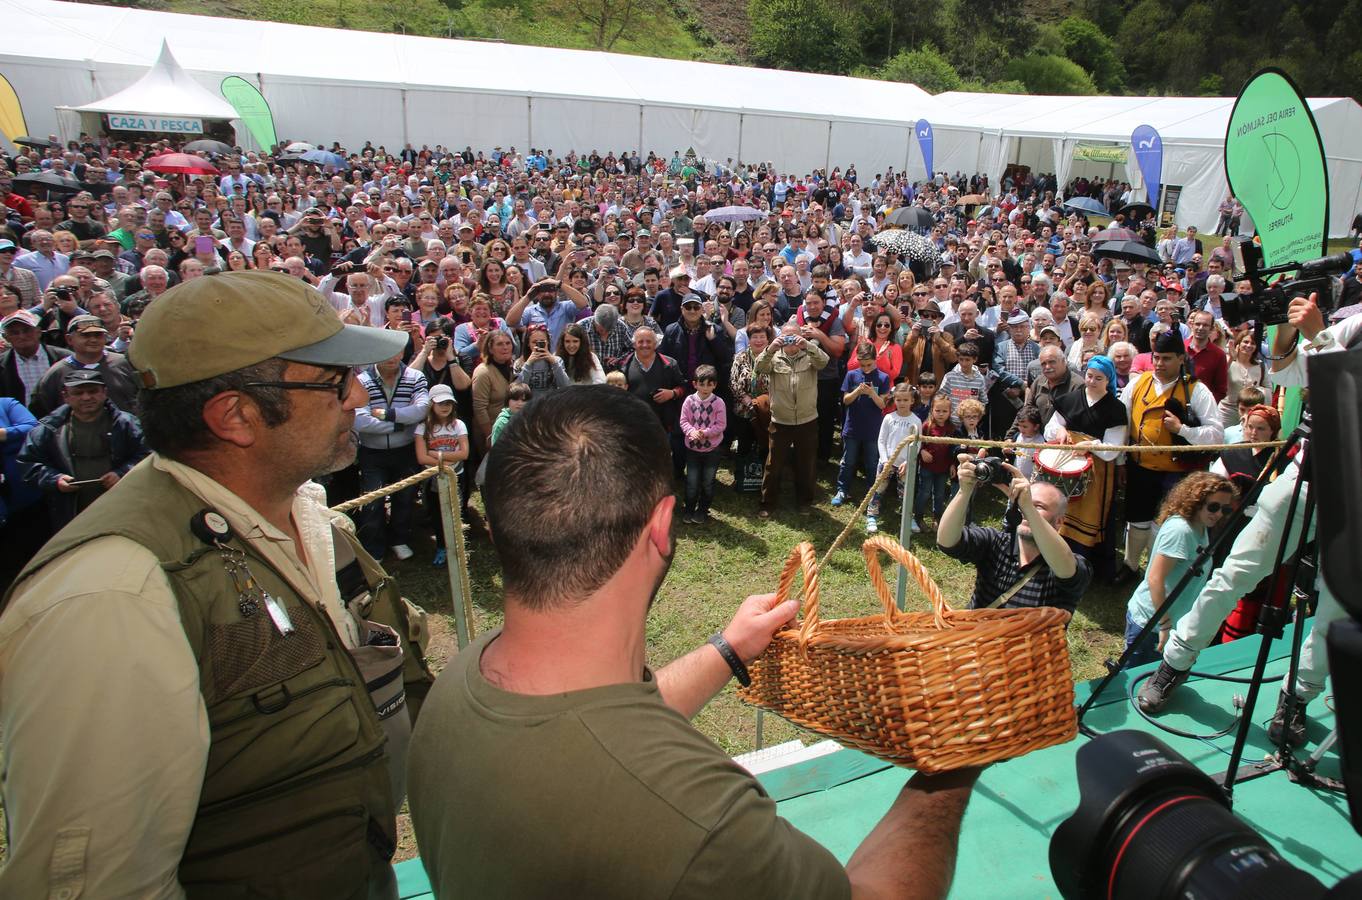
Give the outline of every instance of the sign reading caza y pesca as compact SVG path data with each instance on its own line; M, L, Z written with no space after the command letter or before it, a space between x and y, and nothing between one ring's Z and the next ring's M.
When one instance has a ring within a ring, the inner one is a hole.
M109 130L127 130L170 133L203 133L202 119L142 115L138 114L107 114Z

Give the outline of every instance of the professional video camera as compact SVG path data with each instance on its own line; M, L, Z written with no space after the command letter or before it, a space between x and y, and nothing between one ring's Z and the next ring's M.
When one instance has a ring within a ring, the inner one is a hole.
M1336 899L1362 897L1362 872L1354 873L1327 891L1317 879L1286 862L1260 834L1229 812L1229 780L1223 787L1150 734L1126 729L1097 737L1076 753L1080 799L1076 813L1057 827L1050 846L1051 873L1064 898L1206 898ZM1307 465L1329 477L1328 489L1315 491L1322 573L1348 615L1330 624L1327 641L1342 772L1354 829L1362 834L1362 631L1362 597L1354 588L1362 579L1362 558L1355 549L1362 544L1362 430L1362 343L1346 351L1313 355L1307 363L1315 425ZM1291 779L1312 786L1311 772L1297 764L1284 766Z
M1351 255L1345 252L1303 262L1296 262L1262 269L1262 249L1250 239L1240 243L1237 248L1243 262L1242 271L1246 272L1253 289L1250 296L1239 295L1223 297L1223 315L1227 325L1236 326L1252 319L1262 327L1287 322L1287 310L1292 299L1317 294L1320 308L1326 313L1336 308L1342 289L1341 276L1354 265ZM1265 278L1294 271L1299 273L1296 278L1267 285Z

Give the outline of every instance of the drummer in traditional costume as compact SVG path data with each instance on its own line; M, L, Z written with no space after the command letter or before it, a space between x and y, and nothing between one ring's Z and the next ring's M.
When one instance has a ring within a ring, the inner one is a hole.
M1130 416L1129 444L1144 446L1176 446L1221 444L1224 432L1215 400L1210 390L1185 369L1185 346L1176 331L1166 331L1155 340L1151 354L1153 369L1131 379L1120 397ZM1207 469L1208 461L1203 454L1153 452L1131 452L1126 457L1125 473L1127 533L1123 571L1118 571L1117 582L1138 575L1140 558L1153 542L1153 520L1165 495L1190 472Z
M1053 443L1124 445L1130 424L1127 411L1116 395L1116 368L1109 357L1098 355L1090 359L1084 371L1084 391L1070 391L1055 400L1054 413L1045 430L1046 442ZM1071 500L1060 532L1075 550L1093 561L1095 570L1105 576L1112 575L1112 513L1116 484L1116 463L1122 451L1078 451L1072 462L1082 459L1086 486L1069 484ZM1048 477L1057 472L1062 480L1064 468L1062 464L1040 469L1038 477ZM1069 451L1052 451L1062 455Z

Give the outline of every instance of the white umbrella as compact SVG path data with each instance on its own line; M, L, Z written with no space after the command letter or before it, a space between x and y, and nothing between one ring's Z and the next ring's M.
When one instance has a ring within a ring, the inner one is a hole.
M315 150L315 146L305 142L298 141L289 144L283 149L287 152L294 153L300 153Z
M741 206L725 206L708 211L704 215L707 222L714 222L721 223L751 221L765 218L767 214L760 210L753 207Z

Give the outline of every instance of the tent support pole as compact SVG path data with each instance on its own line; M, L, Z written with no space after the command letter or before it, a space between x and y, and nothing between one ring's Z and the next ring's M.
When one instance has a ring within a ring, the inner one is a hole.
M831 171L831 150L833 127L833 122L829 120L827 135L824 172L826 176Z
M638 137L636 151L641 158L643 154L644 116L645 114L644 105L639 105L639 118Z
M527 95L527 149L533 149L535 145L533 137L533 98Z
M743 135L745 119L745 115L740 112L739 117L738 146L738 159L740 165L743 161Z
M408 99L406 89L400 89L402 116L402 141L404 148L410 141L409 134L408 111Z

